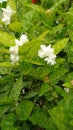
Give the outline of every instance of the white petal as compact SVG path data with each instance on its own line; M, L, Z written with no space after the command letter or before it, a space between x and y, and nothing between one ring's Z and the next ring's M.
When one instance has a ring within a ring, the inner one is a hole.
M20 41L23 45L23 43L28 42L28 38L27 35L23 34L20 38Z
M41 50L38 51L38 55L40 58L44 58L45 57L45 53Z
M11 46L9 50L11 52L9 53L16 54L17 56L18 52L18 46Z
M70 91L70 89L68 88L64 88L64 89L68 94Z
M11 53L10 58L13 64L14 63L15 63L19 61L19 56L14 54L12 54Z
M2 20L6 25L10 24L10 18L6 17L3 17Z
M48 62L47 63L47 64L51 64L52 65L56 64L55 59L56 59L56 55L54 54L54 50L51 46L51 44L47 46L43 44L44 45L39 46L42 48L38 51L38 55L40 58L44 58L44 61Z
M8 1L6 0L0 0L0 3Z
M15 44L18 46L22 46L20 41L17 39L15 39Z
M46 44L45 46L44 44L40 46L43 51L46 50Z
M2 18L1 18L3 22L7 25L11 22L10 21L12 15L15 11L12 10L10 6L7 6L7 8L2 8L3 12L2 14Z

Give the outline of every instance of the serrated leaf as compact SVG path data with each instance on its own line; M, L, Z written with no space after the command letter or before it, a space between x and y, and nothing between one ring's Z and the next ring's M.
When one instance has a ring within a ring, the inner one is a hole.
M28 100L23 100L25 101L22 101L17 105L16 109L16 113L19 119L25 121L23 120L27 120L29 117L32 111L33 107L34 106L32 102Z

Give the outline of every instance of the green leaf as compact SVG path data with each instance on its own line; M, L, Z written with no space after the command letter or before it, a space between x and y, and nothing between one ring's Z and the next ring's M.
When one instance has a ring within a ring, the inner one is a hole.
M70 83L72 82L65 82L65 83L61 85L68 88L73 88L73 84Z
M5 115L2 120L1 125L1 129L4 130L17 130L14 125L14 124L16 120L16 116L12 113L8 113L10 114Z
M17 80L13 85L13 87L10 93L10 97L9 95L10 100L17 101L18 101L18 98L20 94L22 87L22 77L21 77L18 79Z
M1 66L6 64L0 64L0 74L9 74L11 72L11 68L9 67L3 66Z
M49 81L51 85L57 84L60 79L63 80L62 78L68 71L68 67L69 66L65 65L64 61L62 65L61 63L58 67L54 67L52 71L49 75Z
M44 38L47 34L49 31L50 30L43 32L38 38L38 39L33 40L26 43L24 46L20 47L19 53L24 55L22 55L23 58L21 59L27 62L29 62L35 64L40 65L44 64L44 61L39 59L41 58L38 57L38 51L40 47L40 45L41 45ZM32 55L31 56L31 54L32 54Z
M49 118L46 126L46 130L58 130L52 119L53 118Z
M11 10L16 10L16 4L15 0L9 0L7 1L7 5L8 5L13 9Z
M37 125L41 127L46 128L47 127L47 123L48 119L45 113L38 107L36 107L34 111L30 117L29 119L32 123L33 125Z
M50 65L47 65L43 66L38 66L37 65L36 70L34 66L32 67L29 73L29 75L33 76L34 78L34 75L36 79L40 79L41 80L49 74L51 70L51 66ZM39 74L40 72L40 76Z
M73 117L73 95L72 97L73 93L70 94L65 96L63 100L59 102L57 106L50 110L48 110L49 113L51 117L56 125L58 129L59 130L68 130L73 129L73 127L71 127L70 122L71 119L72 121Z
M41 43L41 40L35 39L37 40L30 41L27 43L22 47L20 47L19 53L24 55L22 55L22 60L35 64L40 65L44 64L44 61L39 59L41 58L38 57L38 51L40 47Z
M71 82L73 79L73 72L69 72L71 73L68 73L65 79L65 82Z
M73 121L72 119L69 123L73 126Z
M44 32L38 37L39 40L43 40L47 34L48 34L50 30L48 30Z
M45 93L51 90L51 86L49 86L49 83L43 83L40 90L39 95L40 96L44 95Z
M13 22L15 23L9 24L8 28L15 32L21 32L21 26L20 22Z
M0 67L5 67L9 68L13 66L10 62L0 62Z
M53 46L54 50L54 53L57 54L65 47L68 42L69 38L65 38L61 40L56 42Z
M9 33L1 31L0 32L0 43L4 45L4 46L8 46L9 47L15 45L15 37Z
M29 99L36 96L37 94L38 96L39 90L34 90L32 91L27 93L24 97L24 99Z
M53 11L55 13L62 3L69 1L67 0L58 0L60 1L56 1L54 5L50 8L50 10L53 14Z
M6 105L11 104L11 99L10 101L9 97L5 96L1 97L0 98L0 105Z
M11 106L7 105L2 105L4 106L0 106L0 118L9 110Z
M25 121L23 120L27 120L29 117L32 111L33 107L34 106L32 102L28 100L23 100L25 101L22 101L17 105L16 109L16 113L19 119Z
M42 8L42 6L30 4L27 4L22 1L20 1L23 5L25 7L29 7L29 8L34 10L40 13L44 13L45 15L45 10L46 9Z

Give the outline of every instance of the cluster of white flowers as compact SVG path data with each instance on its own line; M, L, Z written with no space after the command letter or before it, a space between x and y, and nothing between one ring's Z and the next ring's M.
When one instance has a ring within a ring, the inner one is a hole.
M11 18L11 17L15 11L12 10L10 6L7 6L7 8L2 8L3 13L2 14L1 19L5 24L6 25L10 24Z
M44 61L48 62L46 63L49 64L53 65L57 62L55 62L56 56L54 53L54 50L51 46L51 44L47 46L43 44L44 45L39 46L42 48L38 51L38 55L40 58L44 58Z
M17 63L19 60L18 50L19 48L18 47L23 45L24 44L28 41L28 39L27 35L23 34L20 38L20 40L16 39L15 40L15 46L11 46L9 50L10 52L10 58L12 63Z
M5 2L7 2L7 0L0 0L0 3Z

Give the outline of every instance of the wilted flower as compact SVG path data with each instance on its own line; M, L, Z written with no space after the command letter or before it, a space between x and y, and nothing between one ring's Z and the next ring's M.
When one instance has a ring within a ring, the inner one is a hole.
M25 43L28 42L28 38L27 35L23 34L20 38L20 40L16 39L15 38L15 42L17 46L21 46Z
M3 11L1 20L7 25L10 24L11 18L11 17L15 11L12 10L10 6L7 6L7 8L2 8L2 12Z
M38 51L38 55L40 58L44 58L44 61L47 61L47 64L51 63L49 64L53 65L57 62L55 62L56 55L54 54L54 50L55 49L51 48L51 44L47 46L43 44L44 45L39 46L42 48Z

